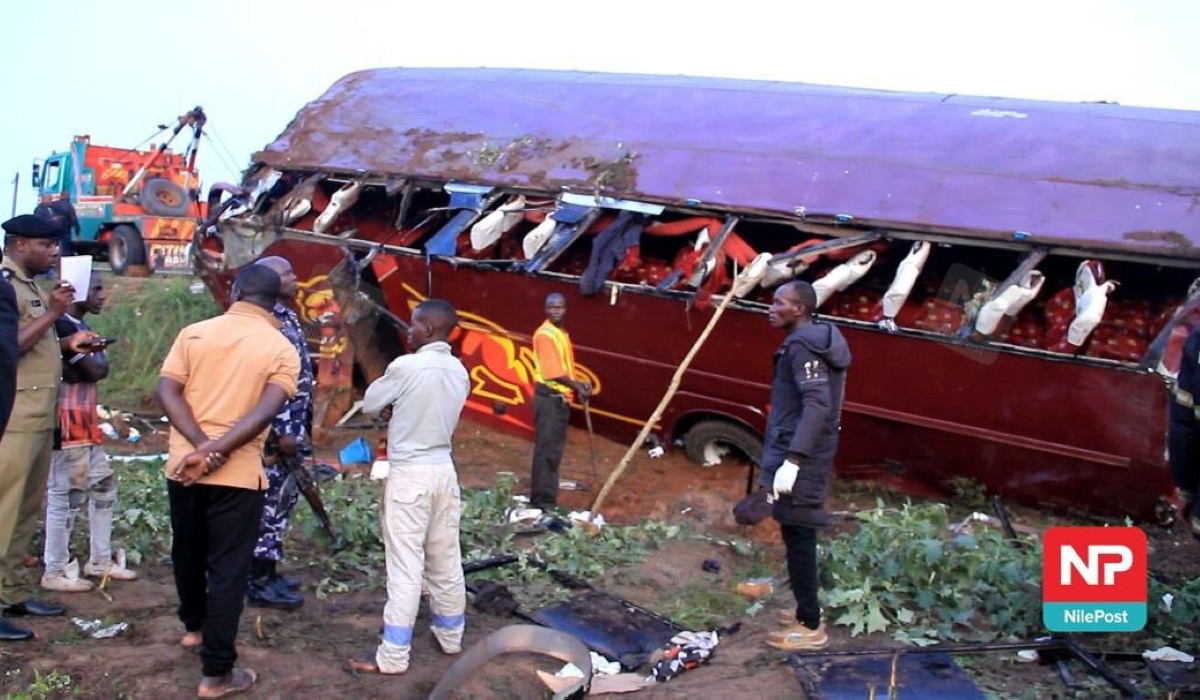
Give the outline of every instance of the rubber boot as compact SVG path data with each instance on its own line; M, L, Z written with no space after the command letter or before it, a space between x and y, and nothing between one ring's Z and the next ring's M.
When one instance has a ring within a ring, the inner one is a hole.
M299 608L304 602L303 597L288 590L286 584L276 573L276 563L272 560L254 558L251 564L251 579L247 599L250 606L287 610L293 610Z

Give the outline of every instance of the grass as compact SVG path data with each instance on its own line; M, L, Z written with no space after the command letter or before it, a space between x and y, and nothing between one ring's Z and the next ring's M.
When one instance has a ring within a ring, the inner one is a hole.
M221 311L207 291L195 295L188 289L196 278L155 276L147 279L106 277L105 283L109 290L109 298L103 313L86 318L88 322L101 336L114 336L121 339L109 349L110 376L99 384L101 403L127 410L137 410L150 401L157 383L159 368L180 329L192 323L215 316Z

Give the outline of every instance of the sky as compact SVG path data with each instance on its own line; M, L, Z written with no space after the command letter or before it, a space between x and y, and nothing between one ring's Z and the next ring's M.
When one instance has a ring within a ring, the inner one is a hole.
M464 0L439 2L206 0L200 3L129 0L66 0L35 2L17 0L1 9L6 31L0 42L0 95L6 108L0 136L0 219L13 212L13 178L19 176L16 213L31 212L37 200L30 184L31 163L67 146L74 134L90 134L94 143L119 147L143 146L164 125L198 104L206 110L208 123L198 162L205 187L219 181L237 182L251 155L273 140L300 109L349 72L387 66L529 68L750 78L881 89L1067 101L1114 101L1122 104L1200 111L1200 2L1189 0L908 0L904 2L872 0L742 0L692 3L619 0L564 3ZM182 134L172 147L186 146Z

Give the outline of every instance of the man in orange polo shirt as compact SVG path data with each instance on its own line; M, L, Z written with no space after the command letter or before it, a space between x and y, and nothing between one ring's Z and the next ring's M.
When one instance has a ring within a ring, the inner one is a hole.
M534 392L533 401L535 440L532 468L530 502L532 507L547 510L556 506L559 483L559 468L564 450L570 413L570 401L574 393L582 403L589 399L592 387L590 383L579 379L575 365L573 346L569 336L562 326L566 311L565 297L558 293L552 293L546 298L545 307L546 319L533 334L534 366Z
M179 615L187 631L180 643L186 647L199 647L203 669L197 697L217 697L249 688L257 677L252 670L233 666L237 658L235 640L249 582L250 563L257 538L267 480L260 458L268 426L296 388L300 365L296 350L282 333L272 311L282 283L278 274L266 266L252 265L239 272L233 287L234 304L221 316L188 326L179 333L160 371L158 395L171 424L170 453L166 468L173 535L172 556L175 581L180 601Z

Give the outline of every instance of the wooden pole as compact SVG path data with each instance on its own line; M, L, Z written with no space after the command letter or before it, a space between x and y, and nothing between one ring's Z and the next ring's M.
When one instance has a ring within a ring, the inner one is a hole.
M639 447L644 443L653 427L660 419L670 401L678 389L683 375L723 314L729 303L735 297L731 290L724 297L706 326L692 346L676 371L663 397L658 405L603 486L591 508L593 518L598 513L610 489L626 468Z

